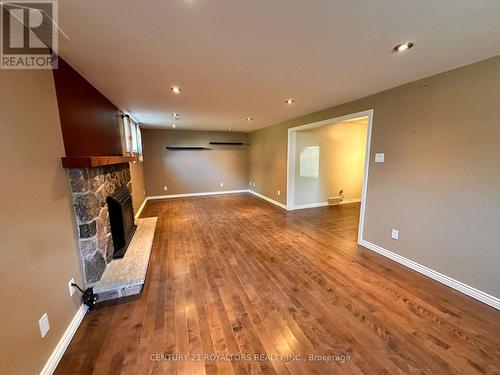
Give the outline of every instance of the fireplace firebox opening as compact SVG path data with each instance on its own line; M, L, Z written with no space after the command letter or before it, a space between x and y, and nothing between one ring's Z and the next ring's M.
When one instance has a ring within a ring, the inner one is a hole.
M127 187L121 186L108 196L106 200L108 207L110 224L113 243L114 246L113 259L122 258L123 257L132 238L136 228L134 221L134 217L132 205L132 197Z

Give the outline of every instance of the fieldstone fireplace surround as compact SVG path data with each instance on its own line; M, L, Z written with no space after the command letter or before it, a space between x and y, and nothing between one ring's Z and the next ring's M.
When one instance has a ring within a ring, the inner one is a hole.
M87 287L93 287L101 277L108 263L112 260L114 248L111 232L109 216L106 198L118 188L124 185L131 192L131 181L129 163L110 165L89 168L68 168L68 175L73 197L74 211L78 227L80 252L83 262L83 271Z

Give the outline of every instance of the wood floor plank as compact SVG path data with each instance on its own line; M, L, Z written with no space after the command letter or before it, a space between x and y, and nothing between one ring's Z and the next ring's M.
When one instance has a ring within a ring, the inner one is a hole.
M85 318L57 368L56 374L383 374L500 374L500 312L357 245L359 203L288 212L249 195L242 194L148 202L141 216L159 216L145 288L138 297L103 304Z

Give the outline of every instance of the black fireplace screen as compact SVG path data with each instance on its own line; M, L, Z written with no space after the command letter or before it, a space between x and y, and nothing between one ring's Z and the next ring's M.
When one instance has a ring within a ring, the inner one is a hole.
M131 194L125 186L122 186L109 195L106 200L108 206L110 223L114 249L113 258L122 258L124 255L135 231L136 227L134 223L134 219Z

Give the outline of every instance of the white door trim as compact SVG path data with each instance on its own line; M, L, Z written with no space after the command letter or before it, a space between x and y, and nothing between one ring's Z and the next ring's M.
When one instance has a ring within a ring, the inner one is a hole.
M360 213L360 217L358 231L358 243L362 242L363 236L364 226L366 210L365 209L366 205L368 182L369 169L370 161L370 155L371 141L373 118L373 108L367 112L368 118L368 126L366 143L365 162L363 181L362 189L362 193Z

